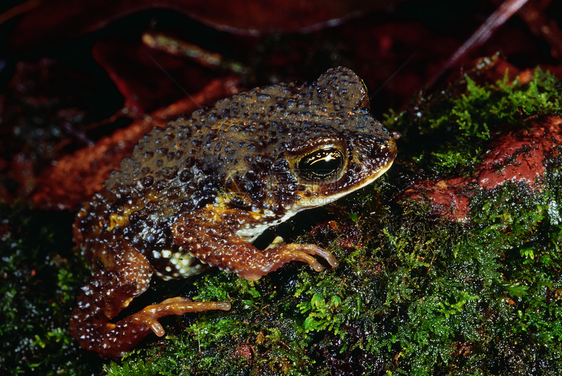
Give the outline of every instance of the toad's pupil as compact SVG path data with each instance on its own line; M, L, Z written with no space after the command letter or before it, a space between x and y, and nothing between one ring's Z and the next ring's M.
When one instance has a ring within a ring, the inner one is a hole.
M310 180L318 179L323 180L331 178L342 168L344 160L341 151L335 148L318 150L308 155L301 159L298 165L299 172L305 179Z

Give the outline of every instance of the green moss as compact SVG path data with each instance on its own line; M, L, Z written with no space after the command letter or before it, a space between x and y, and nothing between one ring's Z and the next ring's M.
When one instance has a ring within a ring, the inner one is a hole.
M2 302L0 309L0 374L80 374L95 369L86 364L76 365L76 348L73 340L67 332L69 310L75 303L77 289L82 282L84 270L83 264L71 252L70 225L72 221L72 215L68 213L50 213L35 211L22 204L8 205L3 203L0 207L0 235L2 239L0 246L0 273L2 280L0 287L0 295Z
M507 71L503 80L492 84L486 83L480 86L469 76L465 76L466 86L465 92L454 99L444 103L448 103L440 108L438 114L431 113L425 120L427 126L433 130L452 124L456 126L450 130L464 138L470 138L475 137L487 140L491 138L490 131L505 123L514 124L521 123L522 117L536 114L558 111L562 104L562 93L560 93L560 84L554 76L537 68L534 79L526 85L521 85L517 79L509 83Z

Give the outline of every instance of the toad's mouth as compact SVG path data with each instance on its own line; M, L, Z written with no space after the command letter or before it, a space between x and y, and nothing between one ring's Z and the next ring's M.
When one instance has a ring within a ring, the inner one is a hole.
M376 173L361 181L342 190L335 193L323 194L320 189L309 197L303 196L294 204L286 210L296 213L304 210L321 206L332 203L353 192L371 184L387 171L392 165L395 159L391 159L386 165L379 169Z

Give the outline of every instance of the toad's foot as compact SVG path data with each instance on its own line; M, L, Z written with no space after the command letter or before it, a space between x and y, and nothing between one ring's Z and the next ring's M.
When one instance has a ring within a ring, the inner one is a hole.
M190 298L176 297L165 300L158 304L147 306L142 310L124 319L130 321L132 325L140 326L151 329L158 337L162 337L165 333L164 329L158 321L159 318L172 315L181 315L185 313L198 312L213 310L219 310L228 311L231 307L230 303L224 302L193 302Z
M152 332L161 337L166 333L158 321L158 318L171 315L181 315L185 313L213 310L229 310L231 307L230 303L204 302L192 302L189 298L175 297L164 301L158 304L148 306L136 313L126 317L116 323L112 323L104 314L91 314L87 317L75 309L71 319L71 333L80 343L83 348L98 353L103 357L109 358L120 357L134 348Z
M260 256L247 263L245 267L239 269L235 273L248 280L256 280L269 273L292 261L299 261L307 263L317 272L321 271L323 267L314 256L319 256L323 258L334 268L340 265L333 254L316 245L310 244L286 244L284 245L267 249L262 252Z

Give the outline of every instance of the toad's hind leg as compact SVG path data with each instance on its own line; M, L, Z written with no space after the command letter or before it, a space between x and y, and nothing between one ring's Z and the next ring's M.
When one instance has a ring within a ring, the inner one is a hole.
M96 352L105 357L118 357L123 355L139 344L146 336L152 332L159 336L163 336L165 331L157 320L161 317L172 315L180 315L184 313L211 310L230 310L230 303L200 302L192 302L189 298L177 297L165 300L158 304L148 306L138 312L113 323L112 319L128 306L132 299L140 295L148 288L153 271L151 266L143 255L130 247L125 247L122 252L99 260L103 266L98 270L87 284L83 288L77 304L72 313L70 321L70 333L81 345L85 349ZM113 254L109 252L101 252L106 255Z
M198 212L192 213L178 219L172 228L175 243L202 261L210 265L231 271L248 280L256 280L292 261L299 261L307 263L316 271L320 271L323 267L314 256L319 256L323 258L333 267L338 267L338 261L331 253L316 245L310 244L290 244L274 245L262 251L257 248L236 234L236 224L243 223L251 223L254 219L252 213L238 209L218 209L206 208Z

